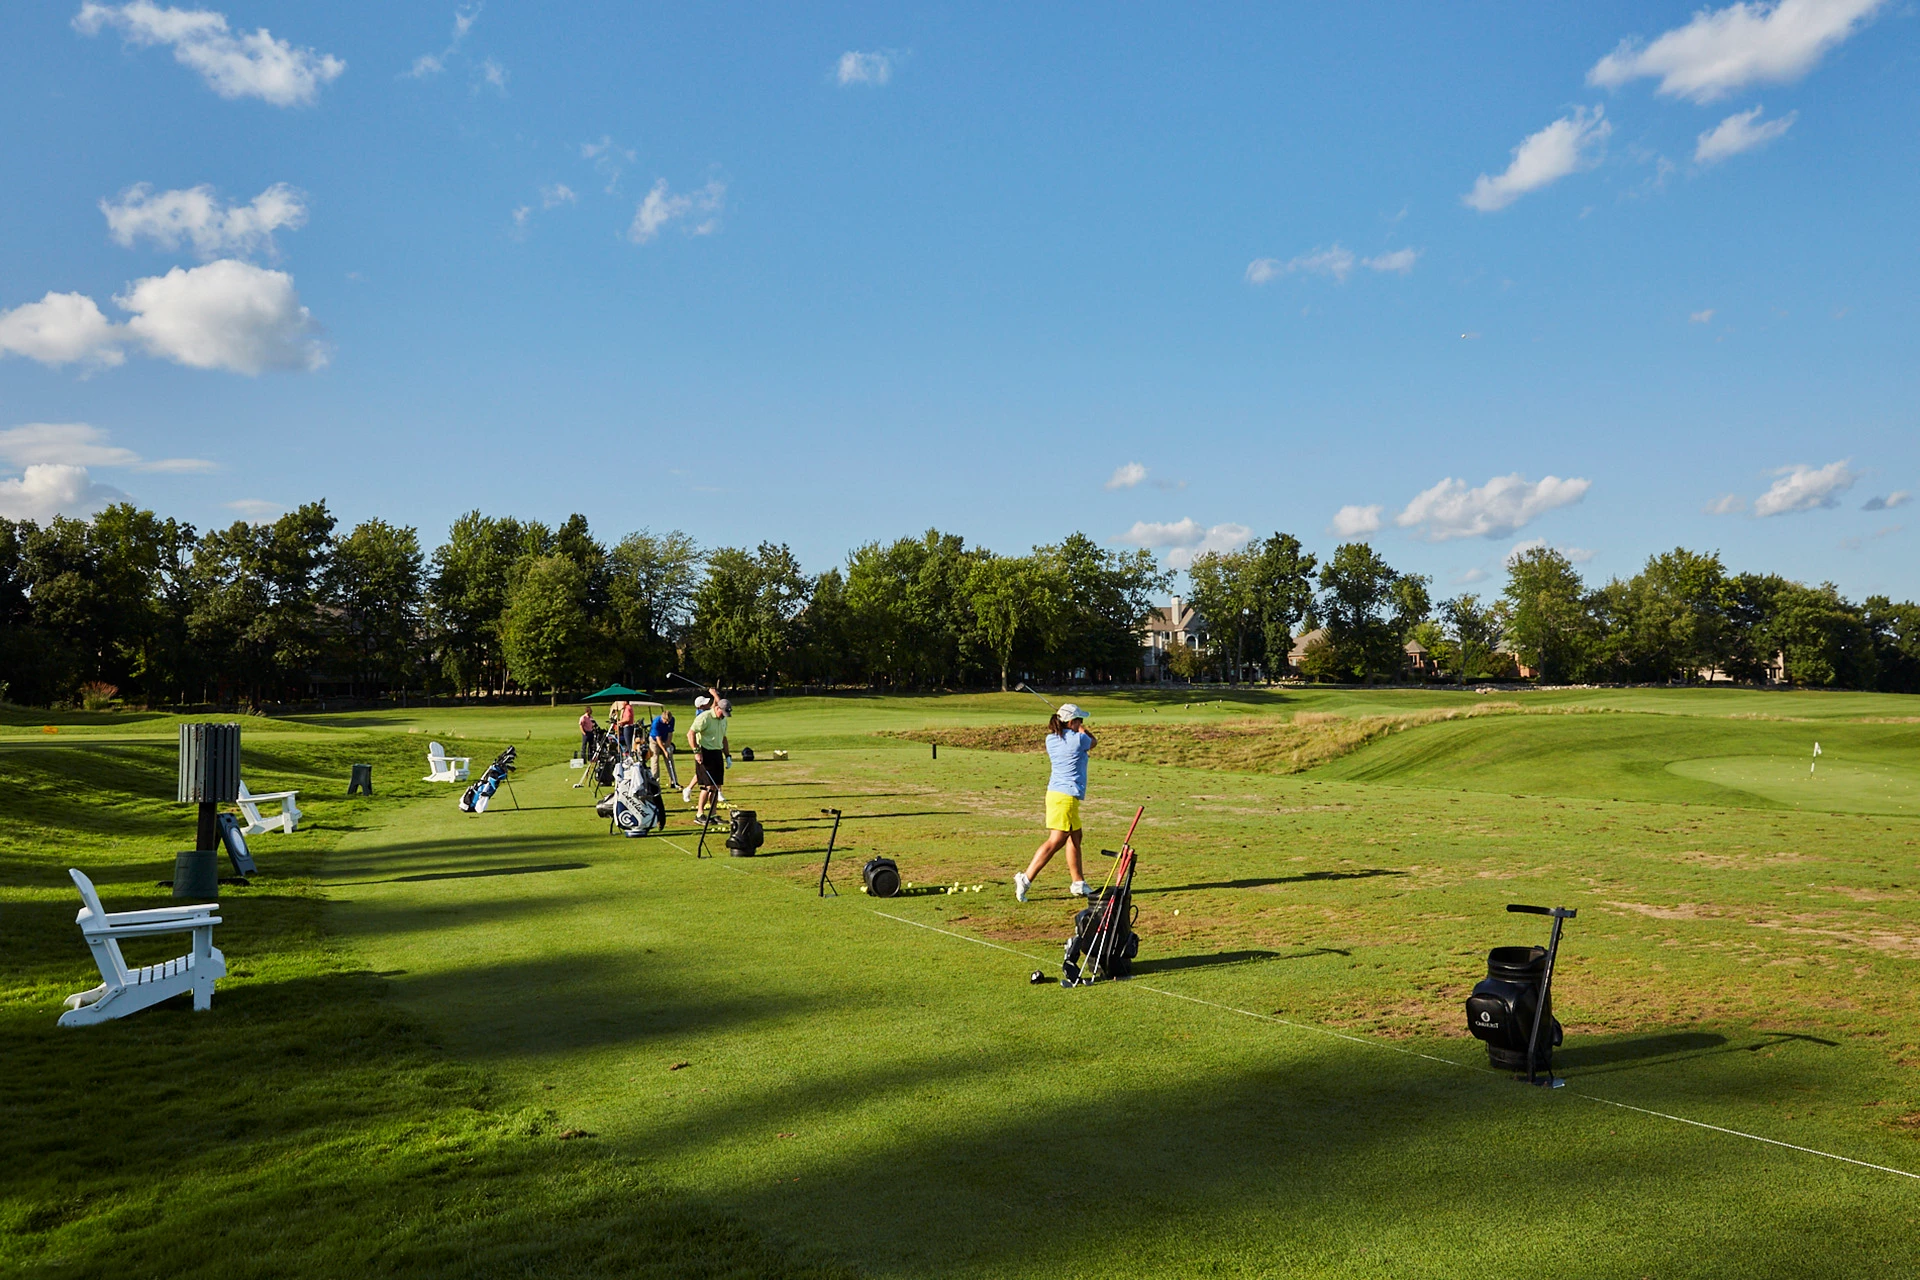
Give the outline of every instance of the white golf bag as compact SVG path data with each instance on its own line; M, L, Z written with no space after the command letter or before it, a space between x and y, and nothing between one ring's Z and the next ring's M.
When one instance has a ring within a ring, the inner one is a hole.
M615 773L613 793L599 804L598 811L611 820L609 829L630 837L637 837L665 828L666 810L657 782L638 758L629 758L618 766Z

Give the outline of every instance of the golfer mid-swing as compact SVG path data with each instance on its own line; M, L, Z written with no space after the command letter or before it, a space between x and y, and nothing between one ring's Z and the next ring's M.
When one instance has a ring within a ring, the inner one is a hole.
M1052 765L1045 803L1047 833L1026 871L1014 877L1017 901L1025 902L1032 882L1060 848L1066 845L1068 866L1072 877L1069 894L1085 897L1089 892L1083 873L1081 804L1085 796L1089 754L1097 742L1084 728L1084 714L1074 703L1062 704L1049 721L1045 746Z

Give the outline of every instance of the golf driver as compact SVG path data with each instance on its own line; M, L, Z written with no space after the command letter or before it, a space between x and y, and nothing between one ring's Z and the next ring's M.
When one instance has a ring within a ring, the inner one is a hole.
M703 693L707 691L708 686L699 683L676 673L668 672L667 679L687 685Z

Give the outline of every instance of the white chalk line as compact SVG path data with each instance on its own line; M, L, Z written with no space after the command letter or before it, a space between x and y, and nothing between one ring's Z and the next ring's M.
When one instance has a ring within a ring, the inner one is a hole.
M1465 1070L1499 1074L1488 1067L1482 1067L1392 1045L1373 1038L1358 1036L1274 1015L1264 1014L1148 985L1130 980L1126 986L1258 1020ZM1877 1164L1826 1151L1608 1099L1568 1087L1569 1094L1582 1099L1685 1125L1919 1181L1920 1173ZM1036 964L1046 962L1006 946L870 908L875 915L978 945L1016 955Z

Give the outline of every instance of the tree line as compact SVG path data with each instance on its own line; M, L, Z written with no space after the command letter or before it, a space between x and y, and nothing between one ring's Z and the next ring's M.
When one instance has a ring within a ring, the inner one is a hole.
M1020 556L999 555L940 531L857 547L840 566L809 576L786 545L703 549L681 531L630 533L608 544L577 513L560 525L468 512L428 554L416 529L373 518L344 531L322 501L267 521L205 531L122 502L87 520L0 521L0 698L18 703L271 704L314 697L579 691L613 681L648 689L679 668L731 686L854 685L894 689L1005 687L1012 681L1131 681L1141 673L1141 626L1174 582L1147 551L1111 551L1080 532ZM1637 576L1590 588L1563 554L1541 547L1515 557L1501 595L1432 601L1428 577L1393 570L1368 543L1342 544L1323 563L1293 536L1278 532L1235 552L1200 555L1188 569L1192 601L1206 623L1206 645L1167 655L1179 676L1242 679L1286 673L1297 638L1319 632L1297 666L1312 679L1379 682L1404 676L1407 642L1416 640L1448 679L1511 675L1519 662L1551 682L1779 678L1810 686L1920 691L1920 607L1876 597L1855 605L1830 585L1810 588L1775 575L1729 574L1717 556L1678 550L1652 558Z

